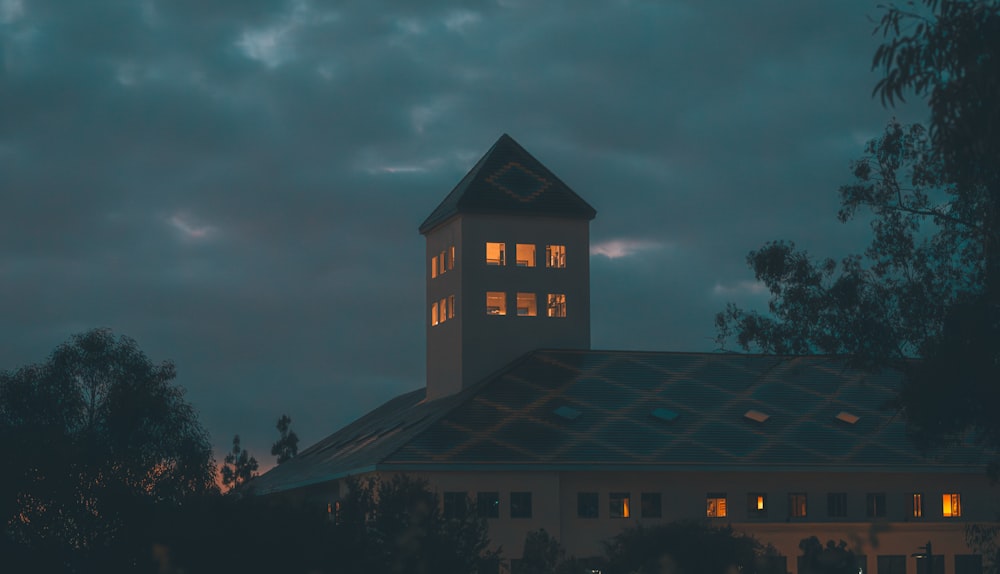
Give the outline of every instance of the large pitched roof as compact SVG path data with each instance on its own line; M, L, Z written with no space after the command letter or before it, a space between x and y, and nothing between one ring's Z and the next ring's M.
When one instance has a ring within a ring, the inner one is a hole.
M593 208L507 134L503 134L420 226L419 231L425 233L459 213L475 213L533 215L578 219L593 219L597 213Z
M522 357L498 375L453 396L426 402L423 390L401 395L254 481L258 492L269 493L304 486L372 470L705 470L970 471L981 472L985 462L975 448L960 446L926 459L907 441L904 423L884 405L894 396L901 377L893 371L874 374L850 369L843 359L819 356L789 357L732 354L541 350Z

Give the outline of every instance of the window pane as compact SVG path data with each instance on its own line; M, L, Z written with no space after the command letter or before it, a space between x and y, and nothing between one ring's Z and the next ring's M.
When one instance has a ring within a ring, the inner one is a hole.
M454 268L455 256L455 246L451 246L450 249L450 255L448 259L448 262L447 269L450 270Z
M486 309L487 315L506 315L506 296L505 292L487 292L486 299Z
M432 325L438 325L439 321L438 306L438 302L435 301L432 305L431 314L431 319Z
M511 492L510 513L511 518L530 518L532 515L532 497L530 492Z
M662 510L661 493L658 492L654 493L641 493L641 514L643 518L660 518L662 515Z
M599 514L599 497L597 492L582 492L578 494L578 517L583 518L598 518Z
M956 493L947 493L942 495L942 516L947 517L957 517L961 516L960 494Z
M922 517L923 511L923 501L921 493L912 493L910 496L910 516L916 518Z
M847 517L847 493L828 493L828 517Z
M629 493L609 493L609 516L612 518L628 518L630 515L630 497Z
M768 508L767 503L767 498L765 493L748 493L747 498L747 512L749 517L766 517Z
M499 492L479 492L477 495L477 513L480 517L489 518L499 518Z
M716 493L709 493L706 498L707 508L707 517L727 517L727 512L726 496L724 493L720 494Z
M566 298L565 294L547 294L547 317L566 317Z
M439 322L444 323L447 319L447 299L441 299L439 303Z
M447 519L455 519L463 517L466 513L467 509L467 498L465 492L443 492L443 517Z
M433 256L431 264L431 270L432 278L436 278L438 275L438 256Z
M498 243L486 242L486 261L488 265L496 265L500 266L505 265L505 243Z
M438 260L438 266L439 264L438 270L439 274L445 273L446 269L446 264L445 260L446 256L446 252L442 251L439 255Z
M552 268L563 268L566 266L565 255L565 246L561 245L546 245L546 266Z
M518 293L517 294L517 316L536 316L537 312L536 297L535 293Z
M535 267L535 253L536 249L534 244L516 244L516 264L520 267Z
M789 516L792 517L802 518L807 516L807 495L804 493L791 493L789 496Z
M455 297L456 296L452 295L448 297L448 303L447 318L454 318L455 310Z
M886 500L885 493L868 493L866 496L866 514L868 518L877 517L884 517L886 514Z

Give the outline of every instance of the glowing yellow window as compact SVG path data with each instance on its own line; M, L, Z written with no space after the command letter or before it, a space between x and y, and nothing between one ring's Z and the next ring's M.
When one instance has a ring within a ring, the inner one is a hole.
M517 294L517 316L536 316L537 312L536 297L535 293L518 293Z
M630 515L630 493L613 493L615 492L609 494L609 516L612 518L628 518Z
M432 278L436 278L438 275L438 256L433 256L431 264L431 270Z
M912 493L911 496L911 505L910 503L911 517L918 518L922 517L923 511L923 506L922 493Z
M536 267L536 248L534 244L516 244L516 263L518 267Z
M455 246L451 246L449 251L450 251L448 260L447 269L451 271L454 267L455 255Z
M486 242L486 264L491 265L501 266L505 265L505 243L500 243Z
M725 494L711 493L706 496L707 510L706 517L719 518L727 516L727 500Z
M565 294L547 294L547 317L567 317L566 308L566 298Z
M763 517L767 515L767 501L765 493L748 493L747 497L748 503L748 516L753 517Z
M439 305L437 301L432 303L431 316L431 321L432 325L439 325L439 308L438 310Z
M961 516L961 505L960 494L956 493L946 493L942 495L942 515L945 517L957 517Z
M441 251L438 257L438 274L444 274L446 270L446 251Z
M566 249L564 245L546 245L546 267L553 268L566 268Z
M452 295L448 297L448 303L447 318L449 319L454 318L455 308L455 297L456 296Z
M439 322L442 323L446 321L448 317L447 312L447 299L441 299L439 303Z
M505 292L487 292L486 297L486 311L487 315L506 315L506 296Z

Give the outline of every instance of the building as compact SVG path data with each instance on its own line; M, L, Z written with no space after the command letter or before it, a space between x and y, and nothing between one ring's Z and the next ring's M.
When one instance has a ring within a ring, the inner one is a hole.
M525 533L542 527L557 537L572 556L599 555L602 542L628 525L700 517L744 531L778 547L795 574L799 540L808 536L845 541L864 558L864 571L881 574L917 573L919 546L933 541L937 573L964 574L981 571L980 560L964 543L965 524L994 521L1000 508L976 449L962 447L925 459L906 440L904 424L883 407L900 381L895 373L872 374L855 371L837 357L784 357L732 354L589 350L589 225L596 211L507 135L502 136L419 228L427 243L427 386L389 401L256 480L256 492L297 498L319 505L335 504L347 475L406 473L426 478L441 495L445 512L471 498L489 522L491 539L510 557L519 557Z

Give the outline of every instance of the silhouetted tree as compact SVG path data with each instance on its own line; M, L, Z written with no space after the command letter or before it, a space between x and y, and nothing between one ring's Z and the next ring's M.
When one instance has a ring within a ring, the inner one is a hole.
M564 557L565 551L556 539L543 529L539 529L526 534L522 556L517 572L512 574L555 574Z
M222 482L229 492L236 491L257 475L258 463L254 457L246 450L241 447L239 435L234 435L232 451L225 458L221 473Z
M920 446L929 447L953 441L968 431L987 446L1000 447L1000 420L995 411L1000 397L1000 303L1000 4L994 0L922 0L925 9L888 7L877 28L887 39L875 54L873 66L885 74L874 90L890 105L908 91L927 99L930 106L930 129L891 122L883 135L867 144L864 157L853 164L855 183L841 187L840 221L847 221L865 209L872 214L873 241L864 253L835 260L816 261L789 242L771 242L748 256L748 264L771 292L768 316L730 306L716 317L720 345L734 338L742 348L787 354L830 353L850 355L857 365L869 368L895 367L905 374L898 404ZM946 380L949 392L940 392ZM920 357L919 365L907 360Z
M802 539L799 544L802 554L799 564L799 574L854 574L858 573L855 554L847 548L847 544L842 540L836 543L830 539L824 547L817 537L813 537Z
M298 449L299 438L294 431L290 431L291 418L284 414L279 419L276 426L280 434L279 440L272 445L271 454L277 456L277 464L279 465L289 460L297 455Z
M176 505L194 495L213 491L214 465L209 441L192 407L183 399L183 390L170 384L175 375L173 363L153 364L129 337L115 337L109 329L97 329L76 335L55 349L46 362L0 373L0 440L8 448L0 485L0 536L8 557L15 555L32 560L32 571L109 570L117 562L134 568L148 559L149 547L131 547L144 530L151 505Z

